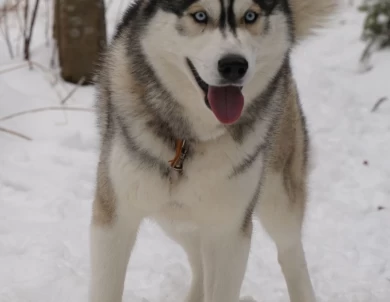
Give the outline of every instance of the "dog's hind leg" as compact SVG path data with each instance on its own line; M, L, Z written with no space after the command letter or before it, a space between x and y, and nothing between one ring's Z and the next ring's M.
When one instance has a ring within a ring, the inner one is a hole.
M291 302L314 302L315 298L310 279L301 240L301 230L305 204L305 197L304 182L292 178L279 172L269 172L266 177L260 202L257 207L257 213L263 226L275 243L278 251L278 260L286 281Z
M246 269L249 253L252 228L251 222L244 231L238 227L231 229L226 229L220 232L209 231L208 233L202 233L201 242L204 273L204 282L205 298L204 302L239 302L240 291Z

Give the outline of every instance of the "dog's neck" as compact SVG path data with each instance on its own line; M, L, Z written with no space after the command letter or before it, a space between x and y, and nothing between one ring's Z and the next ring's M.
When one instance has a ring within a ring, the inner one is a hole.
M264 112L277 101L274 97L275 91L280 96L286 82L286 78L291 73L289 61L289 56L286 56L285 61L277 67L275 75L271 81L263 84L263 91L259 93L259 76L255 76L251 82L243 88L243 93L252 100L246 107L239 121L232 125L227 126L219 123L211 111L205 106L203 92L196 88L196 84L190 81L192 75L188 72L188 77L177 70L167 61L159 61L159 68L155 69L148 64L143 65L145 73L149 78L141 77L137 79L139 85L145 87L142 94L134 101L139 104L133 107L139 112L135 115L147 117L146 125L157 137L161 138L175 150L177 140L184 140L190 148L195 143L209 142L226 135L231 136L233 140L240 144L246 139L247 135L258 121L262 119ZM160 93L156 98L156 91ZM143 86L145 82L150 84Z

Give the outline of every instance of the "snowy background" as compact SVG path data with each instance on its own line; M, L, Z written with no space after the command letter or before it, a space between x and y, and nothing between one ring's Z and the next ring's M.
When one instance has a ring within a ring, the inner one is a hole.
M61 100L67 99L65 106L91 109L94 101L94 88L76 88L61 81L56 70L51 69L52 46L49 0L41 1L32 48L32 70L22 59L22 44L18 14L10 12L7 17L7 28L12 44L15 58L11 59L5 39L4 17L0 14L0 128L6 128L28 136L28 140L0 131L0 302L71 302L86 301L89 269L88 231L98 150L94 116L92 111L50 111L36 112L5 119L9 115L31 109L61 106ZM310 197L304 242L313 283L320 302L390 302L390 100L385 102L373 113L372 108L379 99L390 96L390 51L377 52L372 58L370 68L360 68L359 59L365 45L359 40L364 16L355 9L358 2L348 1L329 29L321 32L321 36L300 46L294 54L294 67L313 142L313 168L310 181ZM124 302L163 302L182 301L188 288L191 276L184 252L164 235L155 224L146 221L142 228L128 269ZM275 248L260 226L256 224L249 264L242 291L242 296L250 296L258 302L288 302L287 292L275 255ZM126 1L108 0L109 7L107 15L110 36Z

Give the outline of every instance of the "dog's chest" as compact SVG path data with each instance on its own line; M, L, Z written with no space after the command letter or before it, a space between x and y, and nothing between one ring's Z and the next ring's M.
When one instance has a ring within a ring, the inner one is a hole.
M263 161L263 156L260 154L247 169L238 175L234 173L236 168L247 160L246 152L228 144L222 144L218 146L197 148L190 157L184 160L182 175L173 170L168 178L162 176L153 169L140 169L137 160L127 160L120 148L115 148L113 158L117 168L111 170L117 187L124 201L160 219L179 225L184 228L199 225L208 225L223 222L220 220L228 220L237 215L242 216L251 202L255 193L260 180ZM252 153L252 148L247 148L247 153ZM127 179L127 183L122 182Z
M183 175L171 180L169 193L166 197L166 200L162 202L160 210L156 212L154 216L162 225L162 223L181 232L190 231L197 228L206 226L210 227L222 225L243 219L245 213L249 205L253 199L260 180L260 176L262 168L262 161L260 157L254 164L252 168L240 175L234 176L234 172L231 158L225 153L214 154L210 151L205 151L196 155L183 165Z

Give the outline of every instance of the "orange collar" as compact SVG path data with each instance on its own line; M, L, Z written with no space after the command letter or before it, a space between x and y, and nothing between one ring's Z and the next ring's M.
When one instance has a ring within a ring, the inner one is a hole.
M175 143L176 149L176 154L174 158L168 162L170 163L171 167L177 171L182 171L183 169L183 163L186 157L188 149L187 150L186 140L177 139Z

